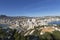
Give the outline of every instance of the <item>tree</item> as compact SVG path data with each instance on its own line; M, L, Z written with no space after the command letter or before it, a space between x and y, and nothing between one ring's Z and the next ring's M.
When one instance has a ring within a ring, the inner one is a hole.
M60 40L60 32L59 31L55 31L52 33L52 37L53 36L55 40Z
M4 31L2 30L4 29L0 29L0 38L5 39L3 38L7 37L7 33Z
M41 38L39 39L44 40L53 40L53 38L52 38L50 33L46 32L45 34L41 35Z

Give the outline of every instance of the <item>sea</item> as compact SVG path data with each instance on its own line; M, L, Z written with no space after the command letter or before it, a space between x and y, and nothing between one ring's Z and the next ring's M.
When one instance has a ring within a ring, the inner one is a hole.
M6 24L0 24L0 27L4 28L2 29L7 29L8 27L8 25Z
M51 22L47 23L49 24L56 24L60 25L60 21L53 21Z

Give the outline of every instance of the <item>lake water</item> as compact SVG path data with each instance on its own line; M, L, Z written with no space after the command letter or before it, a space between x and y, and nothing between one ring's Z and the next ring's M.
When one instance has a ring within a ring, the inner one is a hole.
M49 22L48 24L60 24L60 21L51 21L53 22Z

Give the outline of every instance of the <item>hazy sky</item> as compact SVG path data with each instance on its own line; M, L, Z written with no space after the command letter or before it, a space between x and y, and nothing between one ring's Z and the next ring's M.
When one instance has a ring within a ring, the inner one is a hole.
M60 16L60 0L0 0L0 14L3 14L11 16L54 16L52 15L56 16Z

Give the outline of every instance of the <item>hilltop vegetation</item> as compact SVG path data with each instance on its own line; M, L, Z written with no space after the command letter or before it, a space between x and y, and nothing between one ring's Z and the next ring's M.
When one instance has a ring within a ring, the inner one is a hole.
M20 32L20 34L15 28L14 30L10 29L9 30L8 32L4 30L7 30L5 29L0 28L0 40L60 40L60 31L53 31L53 33L47 32L46 32L42 35L40 35L41 30L40 29L40 33L37 28L34 28L34 30L35 30L33 34L31 35L24 36L24 32Z

